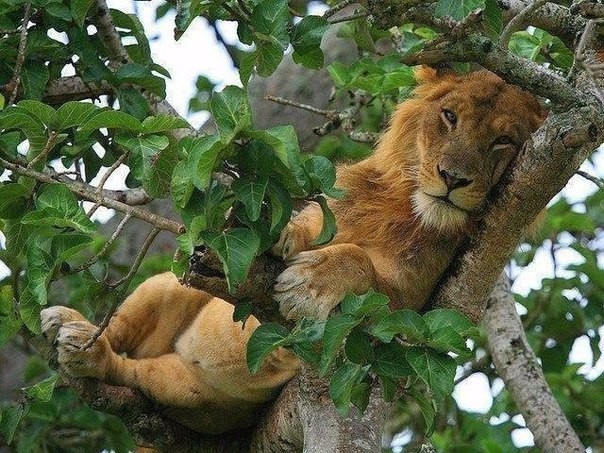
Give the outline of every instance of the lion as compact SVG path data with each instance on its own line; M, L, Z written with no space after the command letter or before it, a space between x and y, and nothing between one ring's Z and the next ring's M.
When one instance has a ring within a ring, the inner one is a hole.
M422 67L417 74L419 85L411 98L398 106L373 155L361 162L338 166L336 185L346 191L343 199L329 201L339 232L327 246L312 245L323 225L320 206L312 202L286 226L272 252L284 259L289 267L278 277L274 289L282 314L291 320L306 316L324 319L348 292L360 294L373 288L389 296L392 308L422 309L462 240L475 231L491 190L524 143L543 120L542 108L533 96L485 71L461 75ZM42 333L56 348L61 369L70 375L97 378L110 384L136 388L164 407L167 415L191 429L205 433L216 434L254 425L263 407L299 369L298 357L283 347L271 353L257 374L250 374L246 366L246 344L259 322L252 317L243 325L233 322L233 306L207 293L181 285L175 276L168 273L149 278L126 299L103 333L90 348L82 348L97 328L75 310L58 306L42 310Z

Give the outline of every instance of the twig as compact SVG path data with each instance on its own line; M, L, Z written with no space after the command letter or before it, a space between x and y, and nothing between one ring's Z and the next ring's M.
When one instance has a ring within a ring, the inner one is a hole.
M160 230L157 228L153 228L147 236L143 244L136 257L134 262L126 276L114 283L110 284L105 283L108 288L112 290L124 284L126 288L138 270L143 259ZM105 330L118 307L120 303L121 298L115 295L114 300L110 309L105 316L95 332L85 344L81 346L81 349L85 350L91 347Z
M343 1L337 4L331 8L324 12L323 17L326 19L332 16L344 8L351 4L355 2L355 0L343 0Z
M111 65L114 69L129 62L130 58L126 50L121 41L121 38L114 25L109 9L105 0L94 0L93 7L93 13L91 17L92 21L97 29L98 36L107 50Z
M184 225L172 220L129 205L106 197L102 194L98 194L87 186L72 180L72 183L66 183L65 185L72 193L76 194L79 198L97 203L106 207L125 213L131 213L133 217L137 218L162 230L166 230L178 235L183 233L185 229ZM36 171L0 158L0 165L18 174L29 177L41 182L49 184L60 184L61 182L47 174Z
M117 227L110 238L107 241L99 252L85 263L81 265L71 269L69 273L72 274L78 273L88 268L94 264L106 254L109 248L115 241L127 223L132 217L132 213L126 213L126 214Z
M55 143L58 133L55 131L51 131L44 147L40 153L33 159L28 163L27 168L32 168L39 162L46 158L51 151Z
M25 51L27 39L27 28L31 12L31 4L29 1L25 6L24 14L20 32L19 45L12 79L10 81L6 86L7 91L11 91L9 96L8 105L11 105L16 101L18 89L21 81L21 72L23 64L25 60Z
M0 29L0 35L5 35L16 34L20 32L18 29Z
M508 45L509 40L512 34L523 26L527 18L535 12L539 8L543 6L549 0L535 0L530 4L513 17L502 32L499 41L499 46L505 49Z
M334 24L355 20L360 18L364 18L370 15L370 13L366 11L362 11L350 15L337 18L335 18L329 21L330 24Z
M363 143L375 143L381 134L372 132L360 131L355 128L355 118L362 106L369 104L373 99L368 97L365 93L360 90L351 94L352 101L350 106L342 111L327 117L328 121L321 126L313 129L313 132L320 136L325 135L341 126L343 130L351 140Z
M280 97L270 95L266 95L265 99L270 101L284 105L291 106L324 116L328 116L337 114L337 111L333 110L328 110L320 109L310 105L297 102Z
M594 183L599 189L604 190L604 180L603 180L584 171L580 170L579 169L576 173L576 174Z
M225 2L223 2L221 6L225 10L229 13L231 14L232 18L233 18L240 22L249 22L249 16L247 15L242 11L237 10L237 9Z
M108 169L100 180L96 190L97 193L102 193L103 188L106 182L111 175L124 161L128 155L128 153L124 151L118 158Z
M604 94L601 88L602 82L602 71L604 65L600 64L595 57L591 57L587 54L591 53L596 54L590 47L590 42L594 41L597 30L597 24L596 20L589 20L586 25L575 51L575 56L574 63L569 72L568 79L572 80L576 75L577 70L582 67L584 70L593 89L595 95L602 104L604 104Z

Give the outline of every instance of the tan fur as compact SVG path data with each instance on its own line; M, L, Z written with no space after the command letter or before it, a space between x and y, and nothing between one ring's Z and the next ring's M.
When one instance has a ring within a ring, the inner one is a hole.
M508 85L491 73L481 72L463 76L451 75L438 76L434 70L424 69L417 74L421 83L413 98L399 105L373 156L361 162L339 167L337 185L347 191L344 199L329 202L337 220L338 234L330 244L319 249L310 245L321 229L322 215L318 205L311 204L285 228L273 251L285 258L290 266L276 279L275 294L284 315L294 319L303 316L326 317L347 292L364 293L372 286L390 296L393 307L422 308L463 237L472 232L488 193L525 140L541 121L541 110L534 97ZM74 376L91 376L113 384L137 388L165 407L165 413L192 429L208 433L218 433L255 424L259 411L298 370L298 359L283 348L270 355L257 375L249 375L245 361L246 343L259 322L251 317L242 330L241 323L232 323L233 306L206 293L181 286L172 274L161 274L146 281L127 299L96 343L89 349L80 348L97 329L76 311L63 307L52 307L42 311L42 331L49 341L56 344L60 366ZM443 168L472 182L449 192L450 204L432 197L447 195L447 189L439 170ZM454 111L459 118L455 128L442 119L442 108ZM493 142L502 135L511 135L515 145L493 147Z
M250 317L242 330L242 324L232 322L233 306L204 292L182 286L173 274L165 273L148 279L129 296L112 319L108 327L90 349L79 349L97 329L75 310L58 306L45 309L42 313L42 330L49 342L56 342L59 362L63 369L72 375L95 377L111 384L137 388L154 400L166 406L165 412L175 420L197 431L209 433L218 433L255 424L265 402L274 398L279 387L293 377L298 369L298 360L291 352L281 349L270 355L258 373L251 376L246 365L246 345L251 334L259 324L256 319Z
M364 161L339 167L337 185L346 191L345 199L329 202L337 220L338 234L328 246L314 250L311 243L322 226L322 214L318 205L312 204L287 226L274 251L289 261L290 266L278 279L276 298L284 315L294 319L305 315L325 317L347 291L365 292L372 286L390 296L392 306L421 309L452 257L460 241L474 230L485 203L486 196L527 138L542 123L543 113L536 99L518 88L506 84L494 74L483 71L460 76L453 74L438 75L435 70L424 68L417 73L420 83L413 98L399 105L393 116L388 129L380 140L373 155ZM437 198L447 196L448 190L438 168L472 181L467 186L456 188L448 193L449 204ZM443 119L443 108L454 112L459 118L454 128ZM495 141L501 136L511 136L513 145L499 144ZM366 276L360 281L351 279L359 275Z

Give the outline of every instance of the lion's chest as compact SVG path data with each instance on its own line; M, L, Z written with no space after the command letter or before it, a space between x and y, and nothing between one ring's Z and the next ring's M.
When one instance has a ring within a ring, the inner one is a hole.
M406 308L418 310L424 306L444 272L456 253L458 242L446 240L439 242L427 244L412 251L408 251L404 254L396 254L389 250L384 250L380 248L369 248L365 249L372 261L376 274L378 290L385 293L390 297L393 308Z

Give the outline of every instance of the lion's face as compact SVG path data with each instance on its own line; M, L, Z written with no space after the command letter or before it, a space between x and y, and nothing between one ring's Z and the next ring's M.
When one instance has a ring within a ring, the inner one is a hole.
M496 183L529 136L542 123L542 110L533 96L505 83L497 75L484 71L461 76L449 75L426 81L417 89L417 96L424 106L418 121L417 150L419 155L417 188L413 195L413 208L425 226L442 231L457 231L463 229L469 219L481 209L489 191Z

